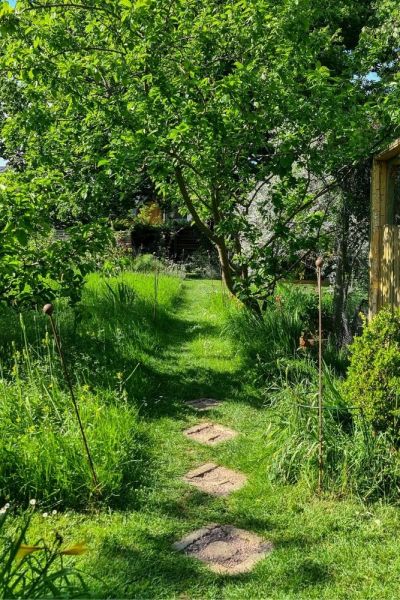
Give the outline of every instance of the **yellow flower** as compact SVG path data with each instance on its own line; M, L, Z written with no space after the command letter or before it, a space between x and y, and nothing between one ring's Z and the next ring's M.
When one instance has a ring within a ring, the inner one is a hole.
M37 551L44 550L44 547L43 547L32 545L21 544L17 552L16 557L18 559L23 559L24 557Z
M87 552L87 548L85 544L81 543L78 543L62 551L60 551L60 554L65 555L79 555L83 554Z

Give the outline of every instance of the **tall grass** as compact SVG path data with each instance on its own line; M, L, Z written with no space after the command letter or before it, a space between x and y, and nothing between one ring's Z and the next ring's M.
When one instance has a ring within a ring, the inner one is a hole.
M226 329L243 357L248 378L262 389L271 425L267 443L270 456L269 477L287 483L304 483L316 490L318 471L318 415L317 344L307 349L299 349L299 339L303 332L314 335L317 321L317 299L312 289L306 290L284 285L278 289L277 295L261 318L243 309L231 309L228 314ZM347 405L341 391L342 380L346 370L347 358L343 352L338 352L329 338L332 314L332 297L325 291L323 305L324 345L324 489L340 495L353 494L367 500L382 498L396 500L400 489L400 457L389 434L375 434L365 421L361 412Z
M77 399L101 486L101 500L114 505L126 506L135 501L146 471L150 469L152 449L140 421L139 413L144 393L152 385L144 363L159 350L160 345L153 317L153 281L151 275L125 274L118 278L105 279L98 275L90 277L80 305L75 312L61 303L55 308L66 357L75 383ZM63 379L57 354L44 317L33 312L18 316L5 310L2 323L5 336L5 319L10 325L8 331L12 334L1 356L0 405L0 499L22 503L33 497L50 506L84 507L93 498L93 487L71 401ZM160 314L167 314L178 298L181 284L178 278L160 276L158 299Z
M304 333L306 338L311 338L316 335L316 329L318 305L315 291L282 284L277 290L276 296L270 303L261 318L253 313L242 308L234 308L229 311L225 331L232 339L242 354L247 366L250 377L255 377L257 385L266 382L296 381L300 379L313 379L315 371L314 366L316 358L317 343L313 348L303 349L299 347L300 336ZM332 297L326 291L323 298L323 326L327 329L331 316ZM338 364L341 359L336 355L335 360Z
M324 380L324 473L323 486L326 491L340 495L354 495L365 501L375 500L382 498L397 502L400 486L400 458L389 434L375 434L359 412L347 406L340 392L340 382L332 377L330 371L326 370ZM269 475L273 480L279 480L288 483L306 482L310 488L316 489L318 472L318 442L317 389L299 383L294 386L287 386L274 395L271 405L270 416L273 424L269 439L269 447L271 454L271 463Z

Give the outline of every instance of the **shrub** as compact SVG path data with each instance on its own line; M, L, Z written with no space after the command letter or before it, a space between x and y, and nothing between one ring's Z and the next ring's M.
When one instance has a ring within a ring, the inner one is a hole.
M386 432L390 433L400 440L399 432L400 400L400 309L392 312L388 309L384 309L377 314L365 328L361 336L355 339L350 349L351 353L347 379L343 385L343 390L349 404L358 407L365 417L367 421L371 423L376 432Z
M142 273L149 273L153 272L157 270L160 271L163 266L162 262L152 254L141 254L136 257L133 261L132 266L132 270Z

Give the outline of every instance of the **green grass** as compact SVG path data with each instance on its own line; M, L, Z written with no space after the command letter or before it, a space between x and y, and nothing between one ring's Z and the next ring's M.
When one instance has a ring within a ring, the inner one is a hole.
M55 528L67 542L87 541L90 551L78 561L95 598L207 598L336 599L393 598L398 596L400 558L398 534L400 520L397 508L380 504L366 505L356 500L343 500L327 495L319 499L304 483L289 485L272 483L269 474L272 457L270 409L264 405L263 395L249 376L251 362L244 361L241 346L224 334L228 299L222 294L220 282L170 280L160 281L160 305L154 322L152 300L154 280L147 275L124 275L124 284L137 291L131 307L126 302L127 289L113 294L95 275L88 284L78 322L66 312L60 323L75 375L103 404L106 415L108 410L107 394L113 389L124 395L124 405L135 411L135 422L141 433L142 452L146 457L134 485L134 499L129 496L123 510L102 506L89 512L66 509L63 513L45 518L37 513L31 538L52 536ZM273 541L276 550L249 574L229 578L212 574L200 563L172 550L172 543L191 531L211 522L228 523L251 530ZM226 499L209 497L183 483L182 478L186 471L209 460L240 470L248 476L247 485ZM184 406L184 400L203 396L215 397L224 404L205 417L236 429L242 434L230 442L209 448L192 443L182 435L182 430L196 423L200 418ZM118 375L121 371L124 383L120 392ZM133 458L137 450L133 439L131 450Z

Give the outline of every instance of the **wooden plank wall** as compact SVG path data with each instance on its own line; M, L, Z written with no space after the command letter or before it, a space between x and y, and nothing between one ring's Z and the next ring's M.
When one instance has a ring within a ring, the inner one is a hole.
M382 255L383 228L386 218L386 198L387 182L386 178L387 170L387 163L383 161L374 160L373 164L371 180L371 223L370 246L370 287L369 310L370 317L377 313L382 304L381 283L381 268L383 256Z
M387 225L383 229L383 256L381 274L381 306L389 306L393 308L400 305L400 226Z

